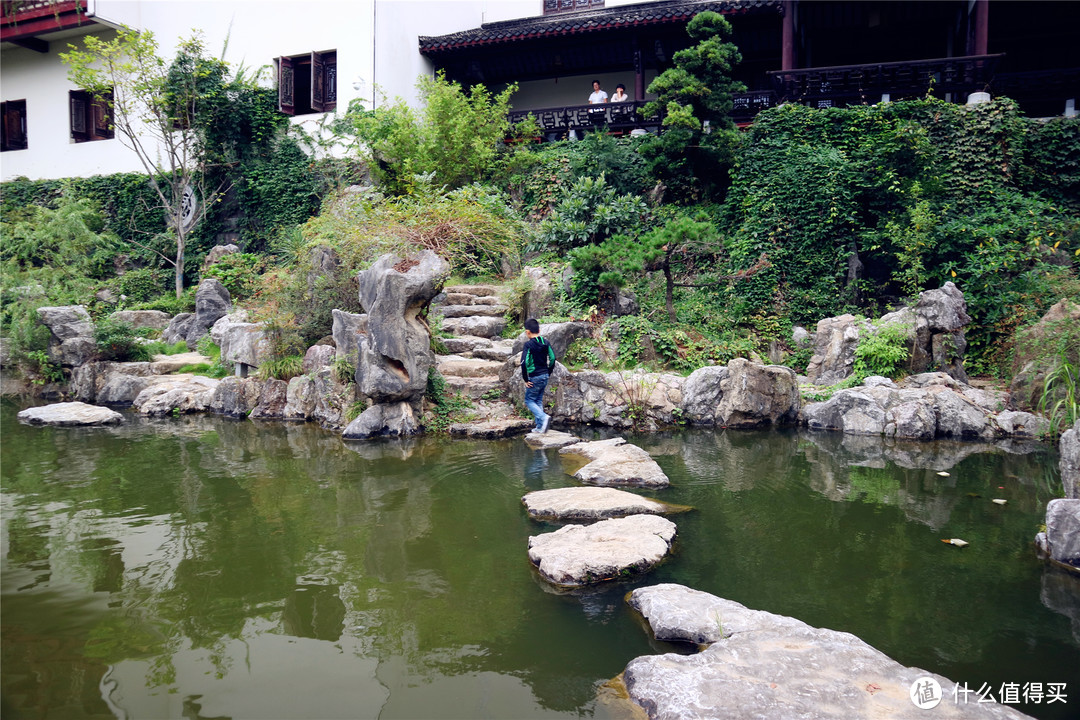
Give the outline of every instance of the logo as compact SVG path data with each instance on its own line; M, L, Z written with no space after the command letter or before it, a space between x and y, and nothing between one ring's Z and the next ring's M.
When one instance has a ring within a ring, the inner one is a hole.
M916 707L925 710L931 709L937 706L942 700L942 693L940 685L933 677L921 677L912 683L909 694L912 702Z

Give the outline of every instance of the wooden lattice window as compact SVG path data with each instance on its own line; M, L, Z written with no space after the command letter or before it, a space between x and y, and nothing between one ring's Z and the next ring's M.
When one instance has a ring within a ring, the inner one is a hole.
M578 11L596 8L604 6L604 0L544 0L544 15L548 14Z
M112 106L112 92L107 93L101 96L97 96L85 91L79 90L69 92L69 108L71 136L75 143L109 139L114 138L114 133L111 118Z
M27 149L28 145L27 138L26 100L0 102L0 114L2 118L2 151Z
M337 73L336 50L325 52L313 52L307 55L277 58L279 108L282 113L296 115L333 111L336 107L337 91Z

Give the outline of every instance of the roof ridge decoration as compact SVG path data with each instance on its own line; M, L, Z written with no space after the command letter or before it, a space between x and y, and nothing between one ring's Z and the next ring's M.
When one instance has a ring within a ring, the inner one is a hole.
M529 17L483 24L478 28L437 36L419 36L420 53L429 56L464 48L502 44L523 40L574 34L584 34L635 26L685 22L698 13L709 10L727 15L755 12L782 12L782 0L658 0L660 1Z

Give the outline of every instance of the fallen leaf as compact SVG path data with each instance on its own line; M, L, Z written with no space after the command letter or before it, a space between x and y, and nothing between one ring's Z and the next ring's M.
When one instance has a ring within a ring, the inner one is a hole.
M865 690L872 695L883 688L875 683L870 683L866 686Z

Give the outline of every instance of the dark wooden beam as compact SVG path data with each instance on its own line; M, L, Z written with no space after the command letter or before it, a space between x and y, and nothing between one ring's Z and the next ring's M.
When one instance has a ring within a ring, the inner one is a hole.
M39 38L24 38L10 41L14 44L27 49L44 54L47 54L49 50L49 43L46 41Z

